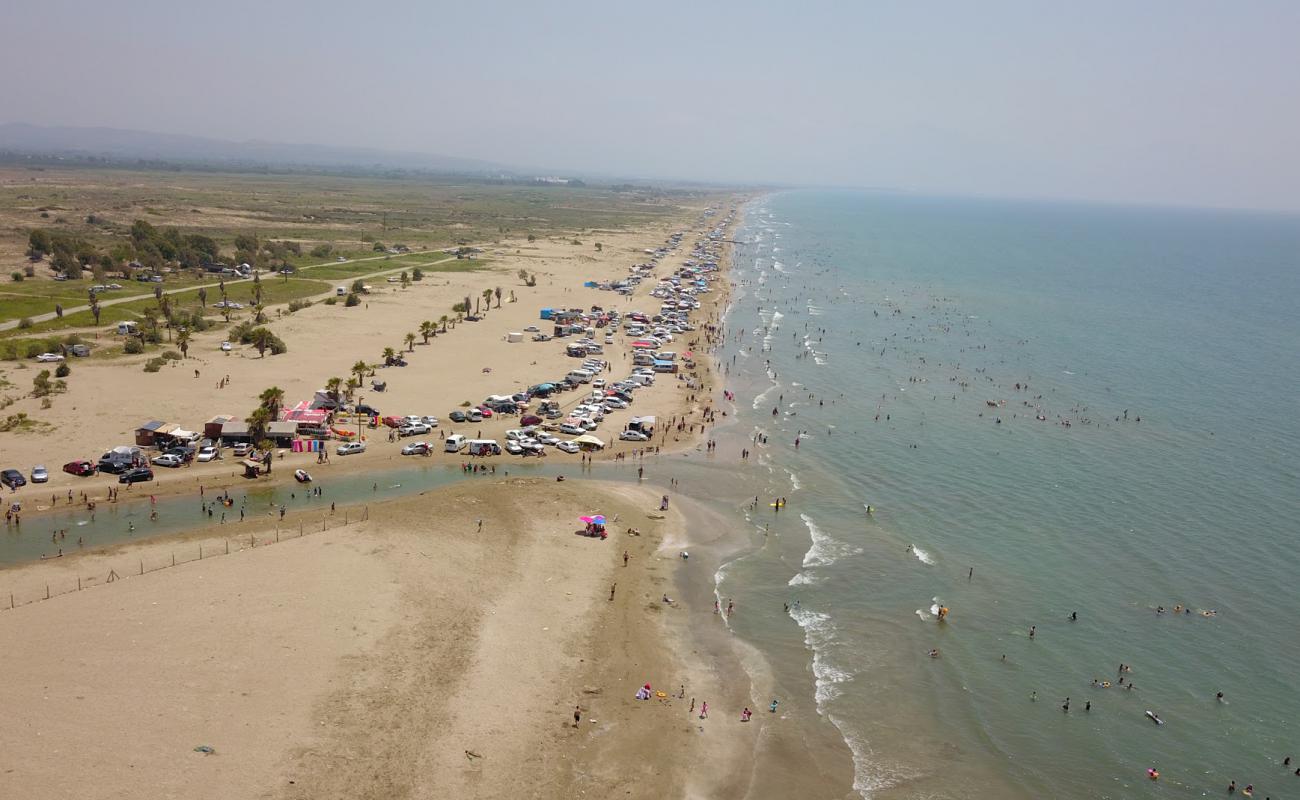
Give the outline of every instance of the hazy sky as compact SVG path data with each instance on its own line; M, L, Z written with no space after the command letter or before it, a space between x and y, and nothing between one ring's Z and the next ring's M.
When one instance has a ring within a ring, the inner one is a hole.
M19 1L6 6L0 26L0 121L106 126L205 135L427 151L558 170L584 170L631 176L899 187L921 191L1300 209L1300 0L1065 2L854 2L610 2L276 2Z

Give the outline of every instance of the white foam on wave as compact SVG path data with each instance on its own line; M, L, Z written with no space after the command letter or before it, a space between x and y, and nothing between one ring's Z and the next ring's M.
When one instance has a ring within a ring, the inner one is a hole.
M820 582L820 579L806 572L802 571L793 576L787 583L788 586L813 585Z
M936 563L932 555L927 551L913 544L912 548L912 552L919 561L927 565L933 565Z
M788 475L792 486L792 491L797 491L802 488L802 484L799 479L797 473L789 469L785 469Z
M841 685L853 678L853 674L845 669L831 662L826 651L828 647L835 639L835 628L832 618L827 614L808 610L796 605L790 609L790 615L804 631L805 645L813 654L813 671L815 678L815 696L818 713L823 715L827 714L824 705L842 694Z
M779 388L779 384L774 384L754 398L752 405L752 410L758 410L766 404L766 399L770 393Z
M846 556L854 555L862 552L860 549L839 541L825 533L808 514L801 513L800 516L808 530L811 540L811 544L803 559L802 564L804 568L829 566Z

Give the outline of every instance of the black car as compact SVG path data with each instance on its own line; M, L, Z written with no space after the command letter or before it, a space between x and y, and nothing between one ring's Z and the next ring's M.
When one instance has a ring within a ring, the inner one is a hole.
M27 480L19 470L13 469L5 469L0 474L0 483L12 489L16 489L27 484Z
M176 455L181 458L183 462L189 462L193 460L196 450L192 445L187 445L183 446L178 446L170 448L165 451L168 454Z
M466 422L466 416L464 412L456 409L449 414L449 419L453 422Z
M124 472L132 466L132 462L128 459L106 458L98 461L97 465L98 471L108 473L116 474Z
M380 410L365 404L358 404L355 408L355 413L375 417L380 416Z
M150 481L154 479L153 471L147 467L134 467L122 473L118 479L118 483L131 484L138 482Z

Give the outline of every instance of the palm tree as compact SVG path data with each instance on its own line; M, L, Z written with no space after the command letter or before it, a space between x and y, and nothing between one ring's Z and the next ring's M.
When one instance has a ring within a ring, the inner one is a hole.
M469 316L471 307L470 298L468 295L464 297L463 304L463 315Z
M260 302L254 306L254 319L253 317L254 324L263 324L267 321L264 312L265 306L260 303Z
M414 343L416 339L416 334L408 332L405 336L404 339L408 352L413 352Z
M278 387L272 386L261 393L259 399L263 407L267 409L272 418L278 417L278 413L284 401L285 395L284 391Z
M359 386L361 380L363 379L370 368L364 361L357 361L352 367L350 371L357 376Z
M339 377L331 377L326 383L326 391L330 398L337 402L340 398L342 388L344 384L344 380Z
M497 308L501 308L502 294L502 287L498 286L494 288L494 292L497 302Z
M181 352L183 357L187 358L188 351L191 335L189 330L185 329L180 332L175 340L178 348Z
M394 348L390 347L385 347L382 354L383 355L384 363L386 364L396 356L396 352Z
M447 332L449 319L448 315L444 314L440 316L439 322L441 323L442 331L444 334Z
M270 330L264 327L260 327L254 329L251 333L252 342L259 352L259 357L264 357L265 351L270 345L273 335Z
M257 442L265 438L267 427L272 420L271 412L264 406L259 406L244 420L248 427L252 441Z
M361 386L361 380L355 376L350 376L345 383L345 393L349 400L353 397L355 393Z
M483 289L482 295L484 300L484 310L490 309L493 292L491 288Z
M423 340L423 344L428 344L428 341L431 336L436 336L436 324L428 319L420 323L419 332Z

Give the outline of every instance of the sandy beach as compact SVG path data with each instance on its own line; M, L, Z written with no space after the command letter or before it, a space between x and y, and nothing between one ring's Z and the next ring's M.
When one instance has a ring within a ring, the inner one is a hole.
M452 423L447 415L468 401L476 404L489 394L516 391L531 384L560 378L577 363L565 355L563 341L508 343L506 333L550 325L538 315L543 307L601 307L654 312L660 301L648 295L654 281L646 281L629 297L582 287L582 282L623 278L631 265L648 260L645 250L662 246L673 232L685 231L683 244L660 261L655 274L669 275L689 256L691 245L717 222L685 206L671 224L621 231L598 231L601 251L557 238L506 242L484 253L484 269L464 272L428 272L424 280L404 288L380 278L369 281L374 290L358 308L320 304L289 314L270 309L270 326L290 347L285 355L260 357L251 345L224 354L218 347L227 336L225 325L194 336L189 357L152 374L141 371L145 356L76 362L68 390L44 410L33 397L16 401L8 413L27 411L56 431L78 431L73 437L5 433L6 462L26 472L33 463L49 467L50 481L6 493L28 516L58 506L105 499L117 476L78 477L61 472L61 464L77 459L94 459L113 446L133 443L135 428L151 420L174 422L192 430L219 413L242 419L258 405L260 392L274 385L284 390L286 406L308 399L332 377L347 377L353 364L381 362L385 346L403 352L410 366L376 369L356 398L389 414L427 414L440 418L434 434L416 438L434 442L434 459L456 461L464 457L441 452L440 437L454 432L500 440L519 418L489 419L479 423ZM652 414L663 420L686 419L701 427L709 396L687 385L713 387L708 358L699 358L695 368L677 376L667 375L638 393L634 407L610 414L597 433L609 445L600 456L609 458L646 445L616 439L625 418ZM400 442L388 442L388 429L364 430L368 451L317 466L315 454L280 451L272 479L284 480L297 467L336 472L373 470L379 462L399 459ZM155 471L156 480L122 492L162 495L244 482L236 458ZM455 302L501 286L503 298L477 323L464 322L408 348L402 340L425 320L438 320ZM679 351L708 348L702 326L719 318L725 305L726 281L719 281L692 317L700 330L683 335L672 345ZM631 368L629 340L619 332L602 356L611 364L610 378L623 378ZM692 444L696 430L679 432L663 425L653 445L669 449ZM0 369L14 385L30 381L28 364ZM536 276L537 286L526 287L517 275L521 268ZM578 403L580 391L558 396L563 408ZM372 379L388 383L383 393L368 391ZM578 456L553 451L550 458L578 460Z
M3 794L32 797L134 797L145 784L159 797L397 797L746 796L758 725L740 721L742 707L759 711L733 638L709 611L708 577L684 578L679 551L695 541L679 507L660 513L656 490L624 484L492 477L369 506L251 517L237 526L216 526L134 543L104 545L0 571L0 590L24 599L0 616L0 652L9 653L0 701L10 714L0 740L13 765L0 778ZM605 235L604 258L565 255L563 242L493 256L493 273L436 274L407 290L383 288L358 309L316 306L275 323L291 354L265 360L245 352L196 358L156 375L137 374L123 363L93 364L95 396L149 385L149 417L188 420L252 406L264 385L279 385L289 398L308 397L325 379L401 338L364 330L369 325L395 331L429 317L428 307L474 292L527 259L540 278L536 291L515 285L519 299L412 350L409 368L380 370L390 390L365 399L400 413L444 414L465 400L563 374L571 362L558 342L509 344L502 333L532 324L543 305L654 308L657 300L581 289L581 280L620 277L638 250L661 245L669 229ZM395 445L379 438L367 453L318 466L312 454L288 454L270 478L246 482L221 463L158 472L160 481L124 491L120 502L286 480L294 466L357 476L402 462ZM690 424L655 438L664 451L702 446L709 393L667 377L637 394L637 405L601 426L610 441L623 414L650 414ZM31 529L43 511L106 496L109 476L83 480L52 471L51 484L17 491ZM76 388L54 407L108 445L129 439L136 419ZM88 455L84 438L62 441L29 437L13 457L50 463ZM600 512L611 519L608 541L574 535L580 515ZM699 348L695 386L714 388L703 335L677 346ZM721 280L693 320L715 321L725 306ZM512 420L440 428L500 438ZM665 275L680 262L702 225L658 268ZM621 338L605 355L614 365L628 357ZM617 443L600 457L611 458L645 444ZM226 389L206 385L219 373L231 375ZM632 698L648 682L651 700Z
M117 571L122 578L0 614L0 646L7 676L0 693L7 718L0 739L9 766L0 779L5 796L132 798L146 785L159 797L569 797L578 792L634 796L739 796L753 729L738 722L746 681L721 681L709 652L677 646L687 610L663 602L678 555L662 547L687 540L681 512L660 512L652 489L592 482L509 479L456 485L421 496L369 507L366 520L275 543L269 528L225 555L218 531L197 532L185 543L192 550L204 540L216 555L163 569L178 542L167 539L4 571L6 585ZM578 516L597 511L611 519L609 540L580 537ZM631 695L646 681L669 697L637 702ZM691 697L711 702L710 720L687 712ZM137 562L154 571L134 576Z

